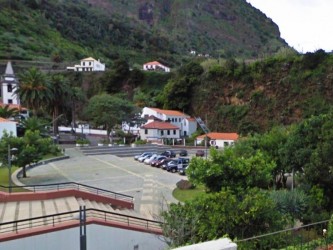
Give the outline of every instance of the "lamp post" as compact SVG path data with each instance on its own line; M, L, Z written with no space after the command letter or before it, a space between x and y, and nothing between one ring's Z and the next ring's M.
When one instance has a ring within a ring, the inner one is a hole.
M12 148L11 150L9 143L8 145L8 170L9 186L9 193L11 193L12 187L11 171L12 156L12 152L13 153L17 152L18 149L16 148Z

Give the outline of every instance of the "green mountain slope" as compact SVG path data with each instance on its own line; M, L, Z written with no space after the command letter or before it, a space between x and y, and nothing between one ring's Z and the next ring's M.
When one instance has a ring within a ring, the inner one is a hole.
M73 61L89 55L100 58L107 62L119 57L127 58L132 64L141 63L147 60L158 59L170 65L178 64L187 58L190 50L194 50L198 53L227 58L231 56L247 58L263 55L272 54L287 45L280 37L278 27L268 18L243 0L211 0L207 1L193 0L137 1L115 0L47 0L20 0L14 1L0 0L0 58L4 59L11 58L31 60Z

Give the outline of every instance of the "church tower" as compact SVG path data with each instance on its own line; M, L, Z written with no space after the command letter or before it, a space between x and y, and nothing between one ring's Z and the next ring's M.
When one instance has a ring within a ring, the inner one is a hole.
M14 73L11 62L9 61L8 61L5 72L1 79L1 91L2 103L5 104L14 104L19 105L20 103L18 96L15 93L19 83Z

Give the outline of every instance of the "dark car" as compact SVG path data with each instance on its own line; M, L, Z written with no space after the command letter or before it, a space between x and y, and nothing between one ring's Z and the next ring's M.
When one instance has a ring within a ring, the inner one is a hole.
M194 155L201 157L205 156L205 154L204 150L197 150L196 154Z
M175 159L167 158L169 160L165 160L163 164L162 163L161 167L163 170L167 170L167 166L169 162L174 161L175 161Z
M166 166L167 163L173 159L170 158L166 158L162 160L155 165L155 167L161 168L165 170Z
M157 158L153 160L150 164L151 166L155 167L163 160L167 158L166 156L158 156Z
M166 150L168 151L164 151L161 155L163 155L170 158L176 157L176 153L175 152L171 150Z
M169 173L170 172L174 173L178 171L178 160L173 160L169 161L166 165L166 169Z
M187 150L181 150L180 149L179 156L187 156L188 154Z

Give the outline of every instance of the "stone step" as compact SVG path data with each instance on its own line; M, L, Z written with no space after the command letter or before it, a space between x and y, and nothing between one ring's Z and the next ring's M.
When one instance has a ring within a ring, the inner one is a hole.
M39 201L40 200L36 201L30 201L30 216L31 218L43 216L45 215L44 201ZM44 219L37 219L39 220L34 220L33 223L36 227L36 225L40 226L44 225Z
M61 213L66 213L66 212L79 210L80 205L85 205L87 209L91 208L119 214L120 215L107 215L108 219L117 221L118 222L125 222L128 220L123 215L127 216L142 217L140 214L133 210L129 209L115 209L109 204L86 199L71 197L64 197L55 199L32 201L24 201L14 202L0 203L0 223L9 222L50 215ZM54 217L44 218L26 222L14 223L0 227L0 233L8 232L22 229L26 229L30 227L49 225L74 219L78 219L79 215L78 213L74 214L58 215ZM103 218L105 215L103 212Z
M74 211L79 210L79 206L80 206L76 198L72 196L73 197L67 197L65 198L68 205L70 209L68 210L70 211Z

